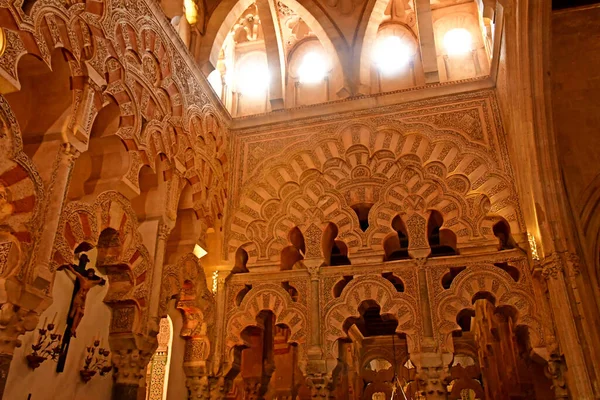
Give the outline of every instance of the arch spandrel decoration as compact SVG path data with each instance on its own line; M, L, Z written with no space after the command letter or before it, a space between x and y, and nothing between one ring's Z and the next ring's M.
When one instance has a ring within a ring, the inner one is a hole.
M285 324L291 331L289 342L298 344L302 360L306 360L306 339L308 335L308 321L307 310L303 305L294 302L288 293L280 285L266 284L258 284L249 291L243 299L236 311L228 318L226 326L226 343L227 354L231 354L231 350L237 346L244 346L245 344L242 338L242 332L247 326L257 326L257 318L261 311L272 311L275 317L275 324Z
M397 292L391 282L379 276L360 276L353 279L344 289L340 297L332 300L324 307L323 314L324 327L323 328L326 357L338 357L334 345L336 341L347 337L343 324L349 318L360 318L359 308L364 301L375 301L381 308L381 315L392 315L398 322L397 333L402 333L406 335L409 353L419 351L420 341L419 337L420 331L419 313L417 300L408 294Z
M447 135L431 136L430 132L407 131L403 128L386 126L376 129L362 123L347 126L331 136L327 135L322 139L296 143L279 155L286 163L262 163L262 172L248 179L241 188L241 198L232 215L227 252L231 256L242 243L253 242L259 251L249 262L275 262L285 244L281 239L294 226L308 225L316 214L338 219L339 237L347 243L351 254L361 248L381 253L383 240L392 230L390 224L395 215L413 210L424 211L435 209L444 216L444 227L455 232L459 244L474 241L496 241L491 228L498 216L504 218L511 226L512 233L522 232L522 219L519 213L515 189L509 172L489 158L488 153L479 147L468 146L463 140L448 140ZM363 201L374 204L369 215L369 228L362 233L356 214L350 206Z
M454 352L452 332L461 329L456 320L457 316L460 311L465 309L474 310L473 297L478 293L490 293L494 298L496 307L508 306L517 311L516 320L516 325L527 326L532 348L543 348L546 344L547 328L540 316L543 315L543 311L536 300L529 285L513 282L507 273L492 265L484 264L479 264L471 266L457 276L448 290L443 291L432 299L432 313L434 329L438 336L438 340L444 351Z

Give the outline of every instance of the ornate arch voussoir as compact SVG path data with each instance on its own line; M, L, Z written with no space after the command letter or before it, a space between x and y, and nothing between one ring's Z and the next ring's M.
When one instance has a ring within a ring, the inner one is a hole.
M416 300L404 293L398 293L391 282L379 276L361 276L352 280L344 289L340 297L333 300L324 307L324 331L327 354L331 357L335 357L334 344L338 339L342 339L348 337L343 326L348 318L360 318L360 307L364 302L373 301L380 306L382 315L391 315L398 320L397 332L406 334L410 353L418 348L418 316Z
M517 311L516 325L528 326L531 343L534 347L543 346L543 325L540 319L539 309L537 305L531 288L516 285L507 273L494 266L483 264L469 267L458 275L449 288L438 295L434 300L433 308L434 312L434 321L437 325L440 343L451 352L452 346L452 332L461 328L456 321L457 316L460 311L466 309L474 310L473 299L478 293L490 293L494 298L496 307L508 306Z
M290 341L298 344L302 346L305 344L308 327L307 324L307 314L306 310L302 305L293 302L289 294L280 286L272 284L262 284L251 289L242 301L236 313L231 317L227 323L227 337L226 342L228 348L243 345L242 332L247 326L257 326L257 318L262 311L271 311L275 317L275 323L285 325L291 330Z

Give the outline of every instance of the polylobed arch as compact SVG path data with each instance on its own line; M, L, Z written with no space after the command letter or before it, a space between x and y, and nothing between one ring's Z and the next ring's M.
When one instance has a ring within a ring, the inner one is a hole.
M137 218L127 199L117 192L105 192L100 194L94 203L70 202L64 208L59 224L53 256L51 260L51 270L55 271L58 266L72 263L75 252L85 248L98 247L97 267L106 270L109 283L109 290L104 300L113 310L113 322L124 315L132 316L127 319L130 325L115 327L119 333L143 333L147 328L148 315L146 306L149 294L145 289L147 283L152 281L153 263L138 231Z
M514 188L509 178L493 160L471 147L461 146L444 138L429 137L431 132L407 133L397 128L385 127L380 129L363 123L350 125L340 128L335 137L316 142L299 143L283 154L286 164L275 163L271 165L258 162L258 170L270 172L261 179L260 191L252 170L243 193L253 198L252 202L240 202L234 210L233 227L229 250L230 255L251 236L266 259L272 253L278 255L285 244L277 242L276 238L283 237L298 222L282 211L290 204L309 201L308 195L324 196L321 203L330 207L330 201L340 206L336 212L340 219L351 223L338 224L342 236L351 249L366 242L373 250L383 252L383 241L388 234L393 233L389 226L392 216L406 211L406 202L417 179L431 187L431 192L416 193L425 196L430 203L425 208L442 212L446 221L446 227L456 234L458 248L472 240L498 241L493 235L491 220L499 216L508 221L512 232L521 232L523 228L514 200L509 200ZM326 187L330 186L348 191L355 172L372 176L371 181L379 181L380 199L387 199L375 203L369 213L369 228L364 236L360 230L355 230L356 213ZM273 243L274 251L262 250L264 243ZM432 196L437 191L442 197ZM475 205L467 206L467 200Z
M214 296L208 288L205 273L199 259L193 253L187 253L180 257L175 263L167 265L163 272L163 283L161 289L161 303L159 307L161 315L166 315L169 300L175 299L175 307L180 311L183 318L183 324L180 335L187 338L206 338L209 349L211 345L209 341L214 340L211 327L215 325L215 315L216 309ZM206 359L213 351L207 350L202 356Z
M335 298L325 306L323 313L324 327L325 351L328 357L336 357L333 346L337 340L348 338L344 328L344 322L349 318L360 318L360 305L366 301L370 301L379 306L381 310L381 315L392 315L398 322L396 332L406 334L409 352L417 351L419 343L418 333L418 313L416 307L416 300L406 293L399 293L391 282L380 276L361 276L355 278L346 285L339 298Z
M43 59L33 53L21 53L16 57L15 73L18 80L18 90L4 95L4 100L8 103L14 120L10 122L19 125L20 149L33 163L44 181L49 181L55 158L66 140L72 139L72 130L81 123L76 115L80 106L78 98L86 88L84 72L78 65L76 60L67 48L57 47Z
M539 317L541 309L536 303L530 287L522 284L516 284L509 274L493 266L482 264L475 267L471 266L457 275L451 284L449 289L438 294L434 300L432 309L434 316L434 327L440 335L439 339L446 351L453 352L452 333L462 329L457 322L457 315L465 309L473 311L474 300L481 298L492 299L493 304L497 307L512 307L516 313L515 322L517 326L528 326L530 335L531 344L534 349L543 347L546 327Z
M227 321L226 354L230 354L235 347L244 345L241 333L247 326L256 326L256 320L261 311L269 311L273 313L276 325L282 324L287 326L291 332L289 342L298 344L301 358L299 365L304 365L306 360L305 347L307 324L307 309L302 305L293 301L290 295L280 285L272 284L263 284L255 286L246 294L235 312Z
M241 345L240 340L240 332L248 326L255 325L259 313L263 311L269 311L273 313L276 319L275 324L285 324L291 331L292 333L289 341L302 345L306 339L303 332L307 327L307 320L305 307L298 303L294 302L290 295L280 285L270 284L263 284L255 286L246 294L234 315L229 320L227 324L227 346L232 347L236 345Z

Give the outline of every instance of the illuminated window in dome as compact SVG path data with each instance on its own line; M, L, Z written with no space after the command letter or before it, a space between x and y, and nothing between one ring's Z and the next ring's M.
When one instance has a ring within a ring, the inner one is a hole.
M300 65L298 68L298 75L300 83L313 84L321 82L326 76L328 68L326 61L322 55L316 52L307 52L304 56Z
M238 92L247 97L258 97L262 96L266 93L269 86L270 78L266 57L263 53L252 53L245 56L241 59L236 67L235 84Z
M408 45L401 39L397 36L388 36L377 39L373 53L373 60L380 72L386 75L391 75L399 72L407 66L410 60L410 50Z
M468 53L472 51L472 38L470 33L465 29L461 28L457 28L449 31L444 35L443 43L448 55L460 55Z
M207 79L209 83L212 87L216 94L220 97L221 97L223 88L222 81L221 73L217 70L215 69L208 75Z

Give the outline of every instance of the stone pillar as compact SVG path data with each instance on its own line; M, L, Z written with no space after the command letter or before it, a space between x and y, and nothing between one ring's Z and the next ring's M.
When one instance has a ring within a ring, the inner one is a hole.
M46 206L44 211L45 221L44 219L43 230L34 257L34 277L33 286L37 289L44 291L48 290L53 281L54 276L49 266L51 258L56 234L65 199L68 191L71 174L74 164L80 153L70 143L64 143L61 146L54 164L47 197L45 200Z
M431 7L430 0L416 0L416 13L418 21L419 37L421 48L422 61L426 84L439 82L439 74L437 62L437 56L431 11Z
M219 271L219 276L217 280L216 307L215 328L214 340L215 340L212 363L213 368L212 373L216 375L221 367L223 339L226 334L224 331L224 327L226 322L225 319L226 281L228 274L226 271Z
M152 334L158 334L160 317L159 312L161 293L163 269L167 241L173 226L173 224L165 223L162 219L158 226L157 240L155 248L154 267L151 286L151 295L149 299L149 315L152 322L151 326Z
M138 400L138 393L143 385L141 381L145 376L147 365L152 355L151 351L135 349L125 349L114 352L112 360L114 368L114 377L115 381L113 385L112 396L112 400Z
M448 396L447 391L447 385L450 379L449 366L453 358L453 354L449 353L424 352L416 354L411 354L411 360L417 369L416 378L420 389L427 400L447 400Z
M308 342L308 374L314 373L318 374L327 374L325 361L323 358L323 350L321 340L321 320L320 297L319 272L322 259L315 259L313 260L305 260L304 263L307 267L310 277L311 282L310 291L311 295L310 308L311 321L310 334Z
M592 387L585 362L585 356L579 341L577 328L575 324L575 318L572 310L564 274L564 263L559 254L553 253L541 262L542 274L546 281L548 289L550 303L554 320L554 324L559 342L560 350L564 355L567 370L566 379L569 386L577 391L571 394L579 398L585 398L581 394L593 393Z

